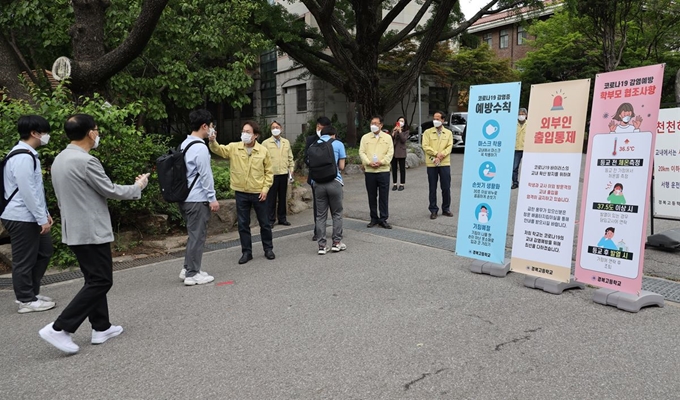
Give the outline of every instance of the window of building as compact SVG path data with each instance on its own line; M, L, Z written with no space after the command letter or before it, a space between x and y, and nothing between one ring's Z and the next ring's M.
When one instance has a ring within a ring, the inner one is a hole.
M297 106L297 111L300 112L307 111L307 91L306 84L304 84L296 86Z
M523 45L526 40L528 36L528 34L524 27L520 26L518 26L517 35L517 44L519 45Z
M275 48L274 50L262 54L260 60L261 87L262 115L266 116L271 115L277 115L276 70L277 72L277 52Z
M509 44L509 32L506 28L500 31L500 33L499 48L503 49L504 48L508 48Z
M443 112L446 107L447 89L439 87L429 87L429 115L434 115L435 112L439 111Z
M254 116L254 97L253 93L248 93L247 96L249 97L250 101L242 106L240 114L240 117L245 118L250 118Z
M483 42L487 44L490 47L492 47L492 34L490 33L485 33L483 36Z

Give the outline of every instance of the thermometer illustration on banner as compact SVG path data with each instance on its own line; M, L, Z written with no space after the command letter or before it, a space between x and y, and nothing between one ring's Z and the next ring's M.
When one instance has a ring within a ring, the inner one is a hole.
M618 155L617 154L616 147L617 149L617 139L619 138L615 137L614 146L614 148L612 154L614 156Z

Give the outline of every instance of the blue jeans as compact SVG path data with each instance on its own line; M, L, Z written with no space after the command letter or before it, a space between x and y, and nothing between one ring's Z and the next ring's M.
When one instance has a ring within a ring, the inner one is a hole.
M442 194L442 212L450 212L451 198L451 181L450 166L440 166L438 167L427 167L427 174L429 186L429 206L428 208L431 213L438 213L439 209L437 205L437 184L439 180L440 182Z
M518 184L519 182L518 174L519 172L519 168L523 155L523 150L515 150L514 157L512 176L512 180L513 184Z

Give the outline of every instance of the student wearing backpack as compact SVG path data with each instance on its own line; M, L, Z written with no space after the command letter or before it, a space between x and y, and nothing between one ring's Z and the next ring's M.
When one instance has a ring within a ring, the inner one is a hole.
M255 210L260 228L260 233L265 256L269 261L274 259L272 230L269 220L266 201L268 193L273 181L273 175L271 161L268 150L256 141L261 134L260 126L253 121L246 121L242 127L241 141L223 145L217 143L214 136L210 137L210 150L221 157L230 159L230 187L235 193L237 210L238 226L242 255L237 263L244 264L253 259L252 252L252 243L250 225L250 217L251 209Z
M288 184L292 179L295 164L291 146L289 141L281 136L282 132L282 126L275 120L270 126L272 136L263 141L262 145L267 148L271 159L273 174L273 183L267 196L268 213L270 224L273 226L277 218L279 225L287 226L292 225L287 220L287 192Z
M345 166L346 153L344 144L340 141L335 139L336 131L334 127L328 126L322 129L320 138L308 148L308 162L316 196L315 198L317 214L315 220L315 235L318 239L318 255L325 255L328 251L326 236L326 224L329 208L331 212L333 222L331 251L338 252L346 249L346 245L342 243L343 233L343 182L341 172ZM329 178L324 177L328 174L323 171L317 172L317 164L320 169L329 169L335 173ZM330 164L333 168L325 167Z
M61 214L62 228L62 240L75 254L84 277L84 284L82 288L54 322L47 325L39 331L40 337L63 352L72 354L79 351L79 347L73 341L71 337L85 320L89 319L92 326L91 344L101 344L123 332L123 327L110 324L107 295L113 283L111 244L114 239L107 199L126 200L140 199L142 190L148 185L148 174L138 175L133 185L118 185L111 182L99 160L89 153L99 145L100 131L92 115L77 114L68 118L64 125L65 132L70 141L69 145L57 155L51 167L52 181Z
M331 126L331 120L325 116L320 116L317 120L315 133L311 135L306 138L304 158L306 161L307 157L307 151L312 143L316 142L320 138L322 129L327 126ZM308 174L307 182L312 189L313 201L313 207L314 227L316 224L316 217L317 213L316 204L316 197L313 185L312 184L311 179ZM318 238L315 233L316 229L315 227L313 235L312 241L318 241Z
M53 221L47 209L40 161L36 149L49 143L50 124L42 117L37 115L20 116L17 124L20 139L3 162L4 209L0 217L11 238L12 254L12 281L19 313L28 313L48 310L54 308L55 304L51 298L40 295L40 284L49 263L53 250L52 240L50 232Z
M211 282L215 279L201 268L204 246L207 236L207 227L211 212L219 211L219 205L214 187L214 181L210 163L210 154L204 140L210 137L215 137L216 133L213 127L211 113L205 109L193 110L189 115L191 134L184 140L180 146L181 151L187 150L184 156L187 183L191 189L185 200L179 203L181 213L186 223L188 237L183 268L178 277L183 280L185 286L190 286L206 284Z
M361 140L359 153L365 169L365 183L367 191L371 219L367 227L371 228L378 225L386 229L392 229L391 225L387 221L389 215L388 208L388 202L390 178L390 166L394 152L394 148L392 138L388 133L382 132L383 120L382 116L376 116L371 119L370 132L365 134Z

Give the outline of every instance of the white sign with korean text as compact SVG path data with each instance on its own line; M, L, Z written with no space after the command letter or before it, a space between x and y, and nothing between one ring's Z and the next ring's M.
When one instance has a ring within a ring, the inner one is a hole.
M653 137L651 132L597 134L593 137L591 160L589 174L589 181L583 204L585 206L581 241L580 264L583 269L633 279L637 277L640 271L640 258L644 244L645 208L649 184L649 166Z
M653 200L653 215L658 218L680 219L680 108L660 109L659 114L656 138L654 161Z

